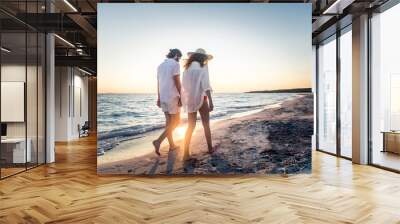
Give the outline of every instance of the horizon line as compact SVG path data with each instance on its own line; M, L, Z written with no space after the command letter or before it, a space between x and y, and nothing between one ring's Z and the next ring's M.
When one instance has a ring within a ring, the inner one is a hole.
M308 86L310 87L305 87L287 88L283 88L271 89L253 90L239 91L235 92L225 91L222 92L218 91L213 91L213 93L244 93L256 91L271 91L286 90L303 89L312 89L312 86ZM157 94L157 92L98 92L98 94Z

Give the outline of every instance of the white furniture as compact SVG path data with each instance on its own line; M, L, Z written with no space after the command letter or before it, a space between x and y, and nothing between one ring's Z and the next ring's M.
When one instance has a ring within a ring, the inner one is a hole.
M24 111L25 91L25 82L6 82L2 81L1 84L1 122L24 122L24 115L25 109Z
M31 147L32 143L31 139L27 138L27 143L26 152L25 149L25 138L2 138L1 141L2 147L12 147L12 163L22 163L31 162Z

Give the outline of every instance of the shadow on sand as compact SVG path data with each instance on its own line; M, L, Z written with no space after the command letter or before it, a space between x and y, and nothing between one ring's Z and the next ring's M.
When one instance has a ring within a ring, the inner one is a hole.
M170 150L168 153L167 166L166 171L167 175L173 175L174 173L173 174L173 170L175 163L177 154L177 150Z
M160 163L160 157L157 157L157 158L155 162L149 171L148 175L154 175L156 172Z
M172 175L174 174L173 171L176 160L177 154L176 150L170 150L168 153L167 159L166 172L167 175ZM158 174L157 170L159 169L159 166L165 164L165 162L160 161L162 160L161 157L157 157L157 158L154 162L154 163L151 167L148 173L148 175L154 175Z

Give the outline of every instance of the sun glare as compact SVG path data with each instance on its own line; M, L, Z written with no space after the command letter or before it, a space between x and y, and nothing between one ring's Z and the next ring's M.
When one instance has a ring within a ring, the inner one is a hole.
M186 129L186 127L182 126L177 127L174 131L174 138L179 139L185 138L184 137Z

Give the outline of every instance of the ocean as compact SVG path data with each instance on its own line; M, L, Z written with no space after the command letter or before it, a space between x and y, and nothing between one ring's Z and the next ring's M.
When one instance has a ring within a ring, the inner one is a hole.
M164 127L165 118L163 112L156 105L157 94L98 94L98 113L97 117L98 127L98 155L104 154L107 150L111 150L122 141L143 137L147 133ZM232 118L241 114L259 110L264 108L281 102L296 95L298 95L293 93L213 93L214 107L214 111L211 112L211 120ZM186 119L186 115L182 113L181 118L184 123Z

